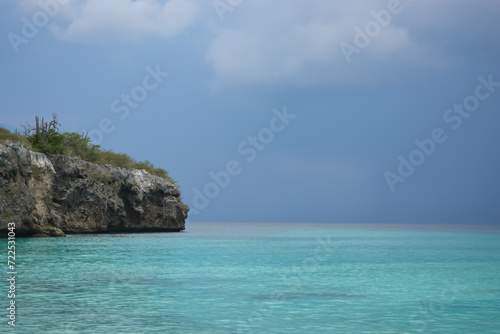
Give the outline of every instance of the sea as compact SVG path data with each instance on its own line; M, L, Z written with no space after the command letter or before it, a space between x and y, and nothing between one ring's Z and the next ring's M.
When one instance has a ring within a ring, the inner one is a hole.
M317 224L295 223L193 223L180 233L73 235L62 238L16 238L15 298L8 299L7 240L1 240L0 264L2 281L0 333L187 333L385 333L398 334L421 333L500 333L500 229L489 226ZM15 326L9 325L9 302L15 299Z

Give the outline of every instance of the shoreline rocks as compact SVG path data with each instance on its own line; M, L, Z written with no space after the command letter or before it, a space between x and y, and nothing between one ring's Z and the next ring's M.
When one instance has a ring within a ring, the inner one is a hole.
M0 235L7 234L7 223L16 222L16 236L62 236L66 234L89 233L167 232L177 232L185 229L185 222L189 208L180 201L180 192L174 184L158 176L153 175L143 170L130 170L110 165L93 164L79 159L61 155L51 156L32 151L21 144L8 141L0 144Z

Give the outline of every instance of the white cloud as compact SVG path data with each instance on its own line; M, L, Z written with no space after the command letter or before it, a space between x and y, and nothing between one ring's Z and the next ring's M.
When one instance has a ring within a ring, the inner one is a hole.
M136 41L151 36L170 38L176 35L188 27L194 22L198 7L195 1L187 0L170 0L166 1L152 0L74 0L61 6L60 18L68 23L64 25L58 24L51 27L54 33L63 39L76 41L95 42L101 42L118 40L127 41ZM33 0L25 0L24 7L33 4Z
M386 9L388 1L373 1L339 2L316 0L304 2L272 1L272 6L267 2L256 0L227 13L227 18L232 14L238 22L233 27L217 31L215 39L211 42L205 59L213 68L215 74L214 85L241 84L286 84L294 86L305 86L317 83L371 83L375 77L379 80L385 77L390 80L391 75L387 75L387 69L397 70L398 66L423 68L442 64L443 60L437 51L427 44L422 43L412 36L408 28L396 25L394 21L402 14L394 15L389 25L383 27L378 35L372 38L371 43L358 54L353 54L351 63L347 62L339 46L342 41L354 45L354 27L364 28L366 23L375 20L369 12ZM407 1L403 1L403 14L406 9ZM268 13L272 7L272 15Z

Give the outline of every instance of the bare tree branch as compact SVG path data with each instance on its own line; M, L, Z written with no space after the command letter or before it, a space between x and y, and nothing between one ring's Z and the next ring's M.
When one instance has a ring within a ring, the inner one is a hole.
M35 116L35 125L33 126L27 122L23 125L21 125L24 131L24 136L31 136L35 135L41 141L47 143L51 135L56 132L60 124L57 119L57 114L53 113L53 118L48 124L43 117Z

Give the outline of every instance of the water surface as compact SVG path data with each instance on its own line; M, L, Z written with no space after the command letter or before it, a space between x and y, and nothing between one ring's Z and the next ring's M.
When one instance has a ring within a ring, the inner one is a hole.
M350 333L500 333L500 234L498 230L485 228L422 226L294 224L189 223L185 232L172 233L96 235L77 235L60 238L17 239L16 328L7 327L7 296L3 294L3 323L0 327L14 333ZM2 240L1 262L6 263L6 241ZM7 277L5 264L2 276Z

